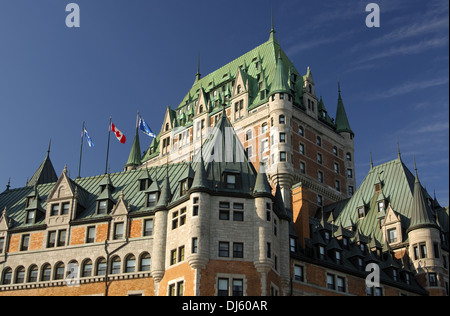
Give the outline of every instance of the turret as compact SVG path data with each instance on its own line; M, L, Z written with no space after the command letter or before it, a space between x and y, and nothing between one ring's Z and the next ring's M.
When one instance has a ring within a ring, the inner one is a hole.
M154 239L153 246L153 250L152 267L151 271L153 279L158 283L162 280L165 273L165 268L166 264L165 260L166 256L166 241L168 217L168 210L167 206L170 200L171 195L168 171L167 170L166 176L163 182L161 189L161 193L158 201L155 207ZM158 287L156 287L156 291L158 291Z
M441 250L441 246L440 231L438 226L432 218L431 211L425 197L424 191L420 183L418 176L417 167L415 169L415 181L414 186L410 225L407 231L409 242L409 255L415 271L417 281L422 286L430 291L430 287L434 291L437 287L441 286L440 275L443 271L444 267ZM445 291L442 287L440 290Z
M191 207L191 224L188 238L191 249L189 252L190 254L187 258L187 260L192 269L201 269L206 267L210 257L210 223L211 197L203 156L200 152L200 160L198 163L192 185L189 191Z

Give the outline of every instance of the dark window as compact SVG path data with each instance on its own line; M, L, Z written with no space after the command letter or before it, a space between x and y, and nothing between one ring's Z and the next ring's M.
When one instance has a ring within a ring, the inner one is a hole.
M153 232L153 219L148 219L144 221L144 236L151 236Z
M69 214L70 204L71 203L63 203L62 206L62 210L61 215L65 215Z
M243 243L233 243L233 257L236 258L243 258Z
M219 257L229 257L229 243L227 242L219 242Z

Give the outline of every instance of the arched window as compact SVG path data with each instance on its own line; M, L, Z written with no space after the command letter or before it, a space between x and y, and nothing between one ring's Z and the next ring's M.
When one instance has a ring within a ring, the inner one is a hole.
M151 259L150 254L146 252L147 253L143 253L140 258L140 262L139 271L150 271L151 263Z
M21 266L16 269L15 278L15 282L13 282L17 284L24 283L25 279L25 268L22 266Z
M64 279L64 275L65 267L64 263L60 262L55 265L55 271L54 280L62 280Z
M28 278L27 282L34 283L32 282L37 282L38 278L38 267L35 265L33 265L29 268L28 273Z
M12 269L8 267L3 270L2 284L5 285L11 284L12 274Z
M120 268L121 262L120 257L116 256L111 260L111 269L110 273L113 274L119 274L121 271L121 266Z
M135 272L136 264L136 259L134 255L131 254L127 256L125 262L125 271L126 273L130 273Z
M203 113L203 105L200 105L199 109L199 113Z
M87 259L83 262L82 266L81 277L90 277L92 274L92 261L89 259Z
M237 90L237 94L240 94L241 92L241 85L238 85Z
M262 126L261 133L266 133L268 130L268 124L267 123L263 123Z
M98 259L96 265L96 274L97 276L101 276L106 275L106 268L107 264L106 263L106 259L102 257Z
M42 266L41 275L41 281L50 281L51 277L51 265L47 263Z

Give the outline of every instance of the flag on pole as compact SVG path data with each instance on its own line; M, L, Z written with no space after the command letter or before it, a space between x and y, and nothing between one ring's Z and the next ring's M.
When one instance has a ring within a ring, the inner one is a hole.
M85 129L87 128L84 128L84 132L83 133L88 143L89 147L95 147L95 145L93 141L89 135L87 130Z
M111 122L111 131L113 132L120 143L125 144L126 142L126 136Z
M144 134L153 138L154 138L158 137L156 136L148 125L143 118L139 115L139 120L138 122L139 128Z

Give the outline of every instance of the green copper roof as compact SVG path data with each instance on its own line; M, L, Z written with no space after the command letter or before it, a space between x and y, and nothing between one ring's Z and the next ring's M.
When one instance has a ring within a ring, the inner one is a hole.
M336 123L335 121L336 127L336 132L340 133L343 132L347 132L353 134L354 134L350 127L350 126L344 106L341 95L340 90L339 92L338 103L337 107L336 118Z
M267 178L266 172L265 171L265 167L263 162L261 162L259 168L258 174L256 180L255 186L253 192L254 196L265 195L272 195L272 190Z
M33 187L36 185L54 182L56 182L58 178L55 171L49 156L50 150L50 145L46 156L46 157L29 181L27 182L27 186Z
M136 132L133 144L132 145L128 160L125 166L126 167L133 166L137 166L141 165L141 154L140 143L139 139L138 128L136 128Z
M281 53L279 50L279 55L277 60L274 79L271 85L269 96L276 93L290 93L290 89L288 85L288 76L287 78L284 66L285 67L281 57Z
M413 202L411 218L411 222L408 231L427 226L432 226L437 228L437 224L431 218L431 211L425 198L423 190L418 178L417 168L415 171L415 179L413 197Z

